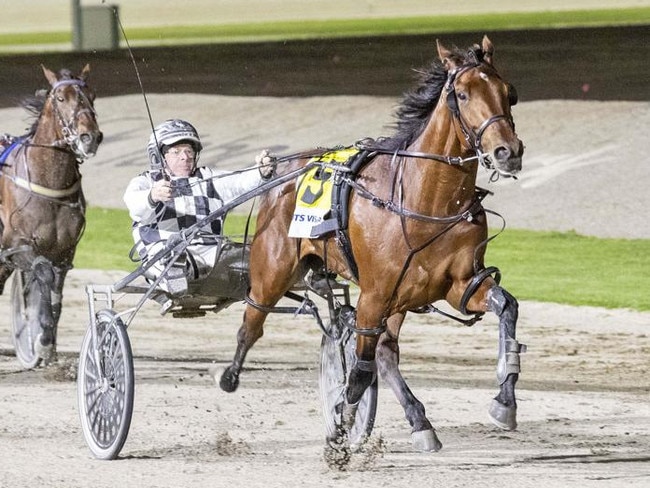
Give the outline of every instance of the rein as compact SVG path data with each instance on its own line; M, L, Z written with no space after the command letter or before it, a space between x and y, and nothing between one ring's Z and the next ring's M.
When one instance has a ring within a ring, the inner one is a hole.
M459 213L451 216L441 217L425 215L404 208L391 200L385 200L378 197L376 195L354 180L348 177L344 177L343 182L347 184L357 191L358 195L371 201L375 207L383 208L400 216L429 223L444 224L452 224L457 223L463 220L472 221L474 215L483 209L481 202L485 196L492 193L487 190L483 190L474 198L466 209Z
M361 150L366 150L370 152L384 154L389 154L395 157L399 156L420 159L426 159L444 163L453 166L462 166L466 163L479 160L480 156L473 156L465 158L460 157L439 155L434 153L430 153L418 151L412 151L405 149L390 149L379 146L370 145L367 139L356 142L354 146Z

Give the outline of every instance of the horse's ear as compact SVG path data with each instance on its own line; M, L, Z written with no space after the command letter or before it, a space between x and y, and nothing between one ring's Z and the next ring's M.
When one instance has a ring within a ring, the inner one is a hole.
M86 81L88 78L90 74L90 64L86 64L82 70L80 77L81 80Z
M55 73L43 65L41 65L44 74L50 85L54 86L54 84L58 81Z
M450 71L455 68L455 64L451 58L452 52L441 44L439 40L436 40L436 44L439 58L446 70Z
M493 64L494 47L491 41L485 34L482 40L482 48L484 60L489 64Z

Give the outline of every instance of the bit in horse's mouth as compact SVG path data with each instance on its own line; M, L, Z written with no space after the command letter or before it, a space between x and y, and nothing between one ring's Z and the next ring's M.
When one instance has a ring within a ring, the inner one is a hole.
M504 177L517 179L517 175L522 170L519 168L512 170L505 170L501 168L495 168L496 170L499 175Z

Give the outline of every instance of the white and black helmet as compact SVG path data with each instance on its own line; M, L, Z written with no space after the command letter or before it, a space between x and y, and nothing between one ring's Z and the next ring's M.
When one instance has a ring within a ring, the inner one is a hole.
M195 160L195 165L198 160L200 152L203 148L197 131L193 125L186 121L179 119L169 119L155 127L153 132L150 137L147 147L147 155L152 169L158 169L162 168L164 164L163 157L167 147L175 144L181 141L185 141L192 145L196 153Z

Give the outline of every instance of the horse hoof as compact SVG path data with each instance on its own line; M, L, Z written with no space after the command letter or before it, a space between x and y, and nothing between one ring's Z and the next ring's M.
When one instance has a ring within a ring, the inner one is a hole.
M427 430L417 431L411 434L413 448L418 451L425 452L437 452L442 448L442 444L437 437L436 432L432 429Z
M219 382L219 385L222 390L229 393L234 392L238 388L239 384L239 380L238 375L232 374L228 368L223 373Z
M34 343L34 351L37 357L41 358L43 365L46 366L56 361L56 350L55 346L52 342L48 342L49 337L48 337L42 333L38 334ZM42 340L44 337L47 344L43 344Z
M514 430L517 428L516 413L516 406L509 407L504 405L496 400L492 400L489 410L489 417L492 423L503 430Z

